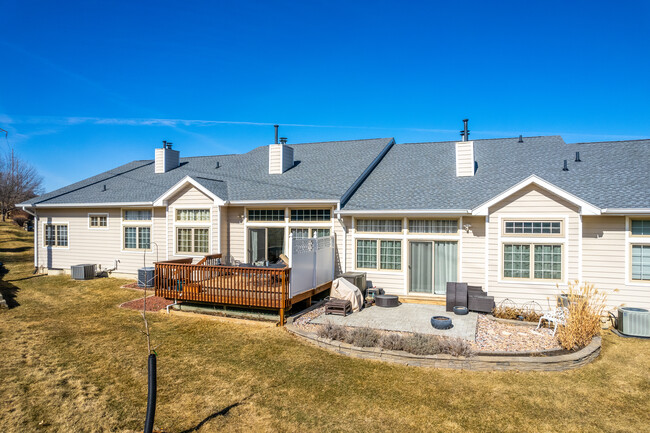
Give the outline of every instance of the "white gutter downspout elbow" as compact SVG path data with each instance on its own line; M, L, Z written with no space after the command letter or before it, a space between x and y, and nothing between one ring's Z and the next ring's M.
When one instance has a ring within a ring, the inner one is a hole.
M34 217L34 262L35 272L38 268L38 218L37 214L26 209L26 206L22 206L22 210L31 215Z

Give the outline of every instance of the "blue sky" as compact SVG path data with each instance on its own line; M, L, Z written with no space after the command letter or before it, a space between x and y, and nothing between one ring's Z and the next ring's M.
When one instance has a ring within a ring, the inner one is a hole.
M0 0L0 127L9 131L8 141L0 140L0 146L10 145L42 173L48 191L136 159L150 159L162 139L170 140L183 156L244 152L273 140L273 123L282 124L281 133L290 143L394 136L398 142L456 140L464 117L470 118L471 138L560 134L569 142L650 138L650 1L438 2L333 1L133 2Z

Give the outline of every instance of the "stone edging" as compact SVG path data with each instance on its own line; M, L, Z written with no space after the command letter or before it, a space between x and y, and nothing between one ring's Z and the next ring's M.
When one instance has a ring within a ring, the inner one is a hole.
M358 347L342 342L323 339L312 333L300 329L293 325L289 324L284 327L294 335L304 338L307 342L335 353L357 358L377 360L413 366L471 370L476 371L505 371L509 370L526 371L561 371L575 369L587 364L594 360L599 356L601 349L601 337L594 337L589 345L579 351L564 354L547 356L523 356L519 354L509 355L479 355L468 357L456 357L444 354L420 356L401 351L386 350L379 348L366 348Z

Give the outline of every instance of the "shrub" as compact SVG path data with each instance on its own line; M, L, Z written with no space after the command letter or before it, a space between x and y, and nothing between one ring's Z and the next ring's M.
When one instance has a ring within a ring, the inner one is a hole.
M568 317L565 325L558 328L557 337L560 344L564 349L570 350L582 348L589 344L594 336L600 335L601 331L601 318L605 311L607 298L607 294L597 290L593 284L585 283L579 284L577 280L569 283L567 291L565 292L568 302Z
M389 350L404 350L404 338L399 334L390 332L392 333L387 333L382 336L379 341L379 346L384 349Z
M327 324L320 326L317 331L317 335L322 338L326 338L332 340L345 341L348 336L348 332L346 328L342 326L334 324L328 323Z
M441 352L447 354L454 356L461 356L468 357L472 355L473 351L469 343L459 338L449 338L440 340Z
M415 355L433 355L441 352L440 342L440 338L432 335L418 334L413 334L403 338L404 350Z
M380 338L380 334L375 330L367 327L361 328L355 328L350 332L349 332L346 340L345 341L350 344L360 347L372 347L376 346Z

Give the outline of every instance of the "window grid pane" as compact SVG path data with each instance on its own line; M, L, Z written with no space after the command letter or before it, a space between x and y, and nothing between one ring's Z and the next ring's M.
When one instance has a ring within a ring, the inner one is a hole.
M509 278L530 278L530 245L504 245L504 277Z
M180 222L186 222L193 221L191 222L202 221L210 221L210 209L177 209L176 214L176 220Z
M177 251L180 252L190 253L192 248L192 228L177 228Z
M413 220L409 220L409 232L414 233L456 233L458 230L458 220Z
M632 280L650 280L650 245L632 245Z
M377 269L377 240L357 240L357 268L362 268Z
M124 248L127 249L135 249L137 246L137 228L135 227L125 227L124 232Z
M309 229L303 228L294 228L290 230L292 234L294 239L308 238L309 236Z
M554 279L558 280L562 278L562 249L561 245L535 245L534 264L534 279Z
M105 216L91 216L90 219L90 226L93 227L107 227L107 217Z
M248 211L248 221L284 221L285 217L285 213L283 209L252 209Z
M57 225L56 228L56 245L59 246L67 246L68 244L68 227L65 225Z
M506 221L504 230L505 234L561 234L561 221Z
M360 219L356 221L356 230L359 232L374 232L372 233L383 232L396 233L402 231L402 220L390 220L368 219Z
M136 221L151 220L151 210L124 210L124 220L131 221Z
M401 270L401 241L390 241L382 240L380 243L380 269L397 270Z
M150 230L152 230L148 227L139 227L138 230L138 235L139 233L138 240L138 245L139 249L149 249L150 247Z
M329 237L330 235L330 229L313 229L313 231L317 238L318 237Z
M650 220L631 220L631 231L632 235L645 236L650 235Z
M45 244L48 246L54 246L56 241L55 236L55 227L52 225L50 225L49 224L45 226Z
M295 209L291 211L291 221L329 221L331 218L331 211L328 209Z
M209 249L209 229L194 228L194 252L199 253L208 253Z

